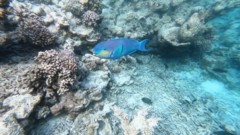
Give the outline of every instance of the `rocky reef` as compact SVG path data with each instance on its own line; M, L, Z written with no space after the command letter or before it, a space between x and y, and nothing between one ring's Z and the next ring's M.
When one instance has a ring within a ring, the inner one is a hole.
M238 31L240 27L237 15L240 11L237 7L238 1L233 0L229 2L218 0L214 1L164 0L132 0L128 1L94 0L0 0L0 7L0 134L39 134L43 135L74 134L88 135L93 134L127 135L172 134L240 134L240 113L238 109L240 102L238 97L239 91L239 73L240 63ZM147 38L151 40L148 47L153 49L145 54L135 54L116 60L107 60L99 58L90 53L94 44L103 40L116 37L133 38L139 40ZM205 53L197 60L192 55L194 51ZM189 57L169 57L161 54L165 54L187 55Z
M69 91L69 87L73 85L75 78L76 80L76 75L78 68L75 58L74 53L70 51L66 50L63 50L59 52L59 53L54 50L50 50L43 52L39 52L38 56L34 59L37 65L34 70L30 71L29 75L26 76L30 76L29 83L29 87L30 87L35 91L43 91L47 92L47 95L53 95L58 94L56 95L61 95L68 91Z
M211 38L210 34L205 33L211 33L211 28L207 27L204 23L210 18L224 10L230 8L234 6L233 2L226 3L224 2L217 2L213 3L209 2L207 7L204 5L204 1L201 1L197 4L193 4L194 2L183 0L176 0L168 1L164 0L136 1L132 1L126 2L122 0L114 3L108 0L104 0L103 4L109 8L104 8L102 12L103 16L103 20L101 24L102 29L106 34L110 33L114 37L127 37L141 39L150 37L152 42L150 46L155 47L168 46L166 45L175 46L196 46L200 48L206 48L206 46L210 46L210 42Z

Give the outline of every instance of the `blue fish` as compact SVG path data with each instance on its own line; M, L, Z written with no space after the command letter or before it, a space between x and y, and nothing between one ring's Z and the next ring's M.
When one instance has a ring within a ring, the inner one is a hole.
M133 53L137 51L137 50L142 51L147 51L149 50L145 48L145 45L148 41L148 39L143 40L139 42L137 40L124 38L120 38L116 39L113 39L101 42L96 45L93 49L93 53L97 56L101 58L110 59L117 59L123 56L125 56Z

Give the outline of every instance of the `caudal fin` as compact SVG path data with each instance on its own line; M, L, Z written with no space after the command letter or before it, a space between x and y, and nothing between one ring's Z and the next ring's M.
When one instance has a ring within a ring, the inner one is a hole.
M146 46L146 43L150 40L146 39L141 41L138 43L138 50L143 51L149 51L149 49L146 49L145 44Z

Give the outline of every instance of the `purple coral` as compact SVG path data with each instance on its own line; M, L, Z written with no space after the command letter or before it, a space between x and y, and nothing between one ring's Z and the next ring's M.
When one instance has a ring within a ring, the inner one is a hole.
M100 20L100 17L96 12L88 10L88 11L85 12L82 17L83 21L83 23L87 26L96 26L97 25L97 21Z

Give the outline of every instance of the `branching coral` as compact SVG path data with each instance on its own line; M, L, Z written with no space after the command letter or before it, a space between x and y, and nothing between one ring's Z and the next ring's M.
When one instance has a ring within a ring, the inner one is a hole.
M67 91L69 91L76 77L77 69L77 65L73 52L67 50L63 50L59 53L54 50L50 50L43 52L39 52L38 56L35 59L35 60L37 64L36 68L32 71L32 78L31 78L29 86L35 89L36 90L41 90L46 91L52 93L56 92L59 95L63 94Z
M10 3L10 6L8 10L9 11L8 20L10 25L15 24L18 26L15 31L9 32L9 40L17 41L18 43L19 39L20 39L31 44L35 46L42 47L51 46L49 45L54 45L55 41L55 37L54 36L48 29L45 25L45 24L39 16L28 9L27 5L22 4L18 2L15 1Z
M83 56L81 65L79 66L88 70L87 72L89 72L87 76L80 83L77 92L68 92L60 97L60 102L51 107L50 109L53 114L57 114L62 110L64 110L73 114L89 106L90 103L98 101L102 99L103 95L103 93L106 89L110 80L109 74L110 72L106 65L106 62L100 61L102 60L92 55L88 54L88 55ZM100 67L104 68L102 70L98 70L98 68L102 68Z
M97 21L100 20L100 17L96 12L88 10L88 11L85 12L82 17L83 19L83 23L87 26L96 26L97 25Z
M18 31L21 36L22 34L23 39L24 39L34 45L42 47L49 46L54 44L54 37L52 33L45 27L41 21L36 15L32 14L30 15L25 16L27 17L22 17L21 21L19 23Z

